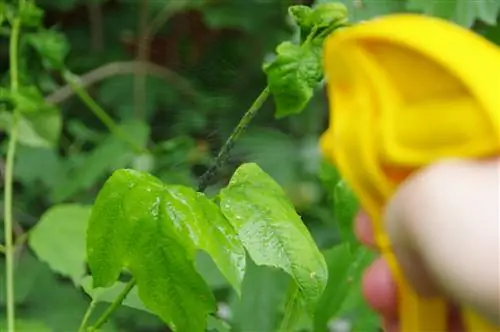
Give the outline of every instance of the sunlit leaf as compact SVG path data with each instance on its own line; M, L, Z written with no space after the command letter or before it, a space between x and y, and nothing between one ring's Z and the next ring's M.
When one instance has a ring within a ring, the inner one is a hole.
M207 315L215 310L215 302L212 294L205 282L195 269L193 260L182 239L173 228L165 212L169 203L163 199L167 188L160 181L149 174L130 170L117 170L108 180L97 197L89 223L87 242L88 259L93 278L93 287L106 287L114 284L123 268L129 269L137 281L139 297L147 308L156 314L176 331L201 331L205 328Z
M238 293L240 293L240 288L244 273L245 267L245 252L232 226L221 212L218 206L207 198L202 194L196 193L192 188L181 186L168 186L164 197L165 201L165 212L171 221L173 225L185 238L189 238L194 249L201 249L209 253L216 264L221 271Z
M85 274L86 270L85 262L86 260L85 233L90 213L90 207L76 204L55 205L44 213L40 220L30 232L29 239L29 244L40 260L46 262L54 271L71 278L76 285L80 280Z
M291 276L298 285L309 307L313 307L323 291L326 284L327 276L326 264L308 230L278 184L254 163L249 163L241 165L234 174L228 186L220 191L221 210L237 231L242 242L253 260L258 264L280 268Z

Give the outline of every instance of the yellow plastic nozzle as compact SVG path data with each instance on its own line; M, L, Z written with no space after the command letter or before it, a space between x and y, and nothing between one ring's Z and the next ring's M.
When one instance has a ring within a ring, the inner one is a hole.
M320 140L324 155L334 163L358 197L362 206L372 218L377 243L389 264L399 286L401 332L446 331L447 306L444 299L425 299L418 296L405 281L394 256L382 222L382 210L400 183L415 170L444 158L488 158L500 155L500 50L493 44L467 30L440 19L410 14L398 14L376 19L332 34L325 43L324 62L330 109L330 126ZM469 331L500 331L471 312L463 308L463 317Z

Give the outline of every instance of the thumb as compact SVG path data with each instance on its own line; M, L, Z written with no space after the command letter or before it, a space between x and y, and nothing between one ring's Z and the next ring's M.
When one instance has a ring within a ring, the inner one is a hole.
M392 242L394 251L409 282L423 295L439 295L444 296L459 305L466 305L500 325L500 166L500 160L475 162L467 161L449 161L431 166L409 178L400 188L386 210L387 229Z

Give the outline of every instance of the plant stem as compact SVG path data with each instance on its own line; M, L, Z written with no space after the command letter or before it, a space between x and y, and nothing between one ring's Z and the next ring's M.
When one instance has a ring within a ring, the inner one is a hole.
M93 299L86 311L79 328L78 331L81 332L85 332L85 328L87 324L87 323L91 316L95 308L96 304L96 303Z
M128 294L133 288L136 284L135 279L131 279L126 285L122 291L115 299L112 303L100 317L94 325L87 330L90 332L98 331L97 330L104 325L111 315L120 305L127 296Z
M110 132L128 144L137 153L142 153L146 152L145 149L136 144L135 140L124 132L115 122L95 101L83 88L72 79L70 73L64 73L64 77L75 93L82 101L94 114L108 129Z
M269 87L266 87L255 100L250 107L245 113L238 124L224 144L215 159L214 163L210 167L200 178L199 185L197 189L199 192L203 192L208 187L209 183L215 175L218 170L227 162L230 152L236 141L246 129L251 121L255 116L269 96L270 92Z
M5 203L4 216L5 255L6 259L6 306L7 332L14 332L15 328L15 312L14 289L14 257L13 234L13 176L15 155L18 136L18 124L20 116L20 112L17 106L13 112L12 123L11 123L9 139L6 162L4 190ZM10 87L12 93L17 93L19 86L18 59L18 49L21 24L21 19L18 17L13 20L9 49L10 69ZM22 0L18 5L22 7Z

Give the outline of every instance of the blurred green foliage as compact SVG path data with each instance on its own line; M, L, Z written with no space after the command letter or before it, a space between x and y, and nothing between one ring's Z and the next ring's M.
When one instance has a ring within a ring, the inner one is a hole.
M6 99L4 90L0 87L0 128L2 156L7 153L6 131L11 121L12 102L23 109L15 168L14 215L17 248L15 256L15 298L20 331L76 331L90 302L89 294L98 299L93 317L98 317L124 286L123 279L107 289L91 289L85 266L85 230L90 206L104 182L115 169L127 167L152 173L165 183L194 186L245 111L267 83L262 64L275 60L274 48L284 40L300 40L300 30L293 25L287 9L292 4L312 5L313 1L287 0L155 0L36 0L46 15L32 6L22 13L26 23L19 59L21 87L16 95ZM351 225L357 206L352 194L332 167L322 162L316 142L328 123L325 97L321 90L312 95L312 85L297 88L312 98L302 113L281 119L275 119L275 103L268 101L234 148L230 160L207 191L208 195L217 191L228 182L237 165L248 161L256 163L283 187L323 252L328 265L329 279L314 321L299 316L298 329L305 331L347 331L378 331L379 321L361 299L360 278L363 269L374 256L359 246L353 236ZM214 292L219 318L230 323L233 331L274 331L282 319L287 293L287 277L281 271L249 262L239 299L208 256L201 254L197 257L197 267ZM348 8L350 20L356 22L395 12L415 11L446 18L473 29L496 43L500 43L500 31L497 24L500 0L469 1L397 0L339 0ZM136 292L132 291L102 331L168 331L163 322L145 309ZM67 86L62 71L63 63L74 73L79 75L89 94L119 124L117 130L131 136L136 146L148 149L148 153L139 153L109 130ZM4 10L9 1L0 1L0 71L2 87L9 83L8 31L1 24L10 13ZM0 310L5 306L4 260L0 264ZM296 113L293 98L276 104L286 114ZM228 328L223 321L212 319L209 324L210 329L221 331ZM134 60L148 61L149 65L141 68ZM35 29L40 20L47 30ZM334 2L329 0L317 0L315 4ZM2 157L0 165L2 176L5 161ZM43 261L45 256L56 257L49 262ZM316 83L318 77L312 72L311 79ZM297 51L282 48L283 53ZM293 72L310 68L293 68Z

